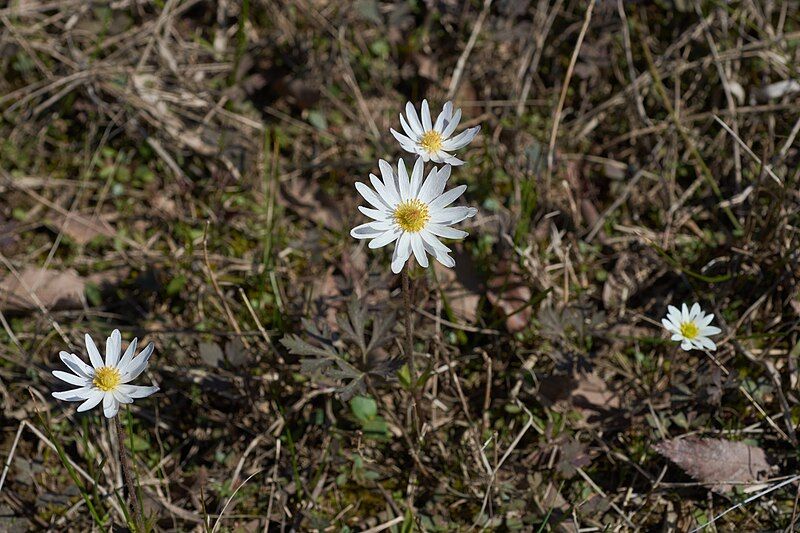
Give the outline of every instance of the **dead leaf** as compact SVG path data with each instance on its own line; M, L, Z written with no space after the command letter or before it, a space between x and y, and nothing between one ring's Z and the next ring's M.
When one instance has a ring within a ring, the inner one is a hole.
M74 270L59 271L47 269L43 270L35 267L26 267L19 275L19 279L11 273L7 274L0 282L0 310L7 311L28 311L38 309L37 299L45 308L52 309L57 308L62 309L81 308L84 298L85 280L78 275Z
M113 237L116 233L114 229L106 220L96 217L89 217L76 213L70 213L66 216L59 214L53 214L47 218L47 224L52 227L54 231L62 232L80 245L84 245L99 236L109 237Z
M505 325L509 332L516 333L528 327L531 317L531 309L529 303L532 296L531 289L522 275L519 266L512 261L502 260L495 270L497 274L488 282L489 290L486 298L506 316Z
M200 342L198 348L199 358L207 365L213 367L218 367L224 356L222 348L217 344L213 342Z
M695 437L677 438L660 442L653 447L656 451L679 466L690 476L704 484L712 485L712 490L718 493L730 492L733 483L756 483L763 480L769 475L771 468L767 461L765 453L761 448L723 439L703 439Z
M225 346L225 354L228 361L233 367L241 367L248 363L250 356L241 339L237 337L227 342Z
M601 419L606 419L616 414L621 406L620 395L608 387L605 380L595 372L586 372L576 369L569 375L553 375L542 381L539 391L543 398L551 402L562 410L574 410L580 412L587 423L593 423Z
M469 323L475 323L477 316L477 310L481 296L480 281L474 264L468 254L460 253L454 250L455 267L451 268L444 267L437 262L433 262L437 279L443 291L446 301L456 318Z
M284 204L304 218L330 229L336 229L340 227L343 219L338 209L326 201L315 180L294 179L286 183L282 184L280 197Z

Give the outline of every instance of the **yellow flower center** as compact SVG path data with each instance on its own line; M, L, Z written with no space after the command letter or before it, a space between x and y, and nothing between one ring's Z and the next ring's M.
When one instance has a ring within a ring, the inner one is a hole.
M107 392L115 389L121 384L121 375L118 369L114 367L106 366L96 370L94 378L92 382L96 387L105 392Z
M401 203L397 206L393 214L393 218L400 228L405 231L415 233L422 230L430 218L428 205L417 199L413 199Z
M699 329L697 325L693 322L682 322L679 329L682 336L687 339L694 339L699 334Z
M434 130L431 130L424 133L421 138L419 142L420 146L428 152L431 153L437 152L442 147L442 143L443 139L440 133Z

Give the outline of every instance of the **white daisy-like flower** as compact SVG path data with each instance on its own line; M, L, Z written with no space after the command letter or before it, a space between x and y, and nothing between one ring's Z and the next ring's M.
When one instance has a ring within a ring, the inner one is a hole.
M390 266L395 274L399 273L412 253L421 267L428 267L428 253L445 266L452 267L456 264L449 254L451 250L441 242L438 238L461 239L467 236L467 232L452 228L450 226L476 214L477 208L460 206L447 207L463 194L467 187L463 184L444 193L444 189L451 172L451 165L446 165L440 169L434 167L423 181L424 165L422 158L416 159L410 178L403 160L399 160L396 172L387 161L380 160L379 165L383 180L370 173L370 180L374 190L360 182L356 182L356 189L372 207L359 206L359 211L374 220L351 229L351 236L358 239L370 239L369 248L376 249L397 241Z
M52 392L53 397L66 401L83 401L76 410L80 412L87 411L102 402L104 415L110 419L117 414L120 404L131 404L134 399L145 398L159 390L159 386L140 386L128 384L143 372L154 349L153 343L149 343L139 355L134 357L138 344L137 338L130 343L121 359L121 336L119 330L115 329L107 340L106 347L105 362L102 358L92 338L86 333L85 340L91 366L75 355L61 350L59 356L72 373L57 370L52 372L55 377L78 388L60 392Z
M714 314L706 314L700 307L699 303L694 303L690 310L684 302L680 310L673 306L668 306L668 314L662 321L663 326L672 334L671 340L680 341L682 350L700 349L716 350L716 344L708 337L720 333L722 329L710 325L714 317Z
M390 130L392 134L399 142L404 150L417 154L422 157L424 162L446 163L454 166L463 165L463 161L448 153L459 149L469 144L480 130L480 125L470 128L451 138L461 118L461 109L456 110L453 114L453 104L448 101L434 123L432 124L430 110L427 100L423 100L421 108L421 122L414 106L410 101L406 105L406 111L407 121L401 112L400 119L405 136L394 129Z

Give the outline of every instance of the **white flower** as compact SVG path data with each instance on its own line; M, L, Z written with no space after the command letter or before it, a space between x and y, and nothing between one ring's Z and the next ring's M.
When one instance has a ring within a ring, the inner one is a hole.
M466 189L466 185L462 185L443 193L451 171L451 165L446 165L440 169L433 168L423 182L424 162L419 157L414 164L410 180L403 159L399 160L397 172L384 160L378 161L383 180L370 173L370 180L374 190L360 182L355 183L357 190L372 207L359 206L359 210L374 221L354 227L350 235L358 239L370 239L369 248L376 249L397 241L391 264L392 271L397 275L412 254L423 268L429 265L426 253L431 255L442 264L448 267L454 266L455 262L449 254L451 250L440 241L438 237L461 239L467 236L467 232L448 227L478 213L477 209L463 206L449 207Z
M57 370L52 372L55 377L79 388L66 391L52 393L53 397L67 401L83 401L76 411L82 412L93 408L102 401L104 415L110 419L117 414L120 403L127 404L136 399L147 397L160 389L156 386L144 386L130 385L129 382L137 378L145 369L155 346L151 343L136 357L134 357L138 342L136 338L130 343L120 360L121 336L119 330L114 330L106 343L106 353L104 362L91 336L86 333L85 340L91 366L87 365L83 360L74 354L61 351L59 356L72 373Z
M433 125L427 100L423 100L421 108L421 123L415 108L411 102L406 103L406 118L400 113L401 124L406 136L393 129L389 130L399 142L404 150L420 155L425 162L445 163L455 166L462 165L464 162L448 153L459 149L469 144L480 130L480 126L470 128L451 138L461 118L461 109L456 110L454 114L452 102L445 103L442 110Z
M674 306L669 305L667 317L662 319L663 326L672 334L671 341L681 341L681 346L683 350L689 351L693 348L703 350L703 349L716 350L716 344L708 337L720 333L721 329L710 324L714 318L714 314L706 314L701 309L698 303L694 303L690 310L684 302L680 311Z

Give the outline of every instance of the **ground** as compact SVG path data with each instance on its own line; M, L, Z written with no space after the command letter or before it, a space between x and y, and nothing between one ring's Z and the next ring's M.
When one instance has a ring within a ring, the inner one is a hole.
M800 6L793 2L452 0L358 1L302 0L120 0L112 2L13 0L0 7L0 325L0 530L84 531L126 527L124 490L113 427L98 408L83 414L49 394L66 388L52 376L62 349L85 356L84 333L102 344L113 329L156 347L142 384L157 383L161 390L121 411L148 528L167 531L586 531L795 530L798 515L799 327L798 272L798 57ZM364 219L354 185L378 170L378 159L412 161L391 135L408 100L419 106L424 97L436 112L450 99L463 111L463 127L482 126L481 134L457 155L467 163L453 170L450 185L469 186L459 204L479 207L478 215L458 225L471 234L453 247L456 266L410 270L410 310L404 303L401 278L390 271L390 249L372 250L349 234ZM716 352L684 351L661 326L668 307L686 302L714 314ZM412 322L416 373L406 364L405 319Z

